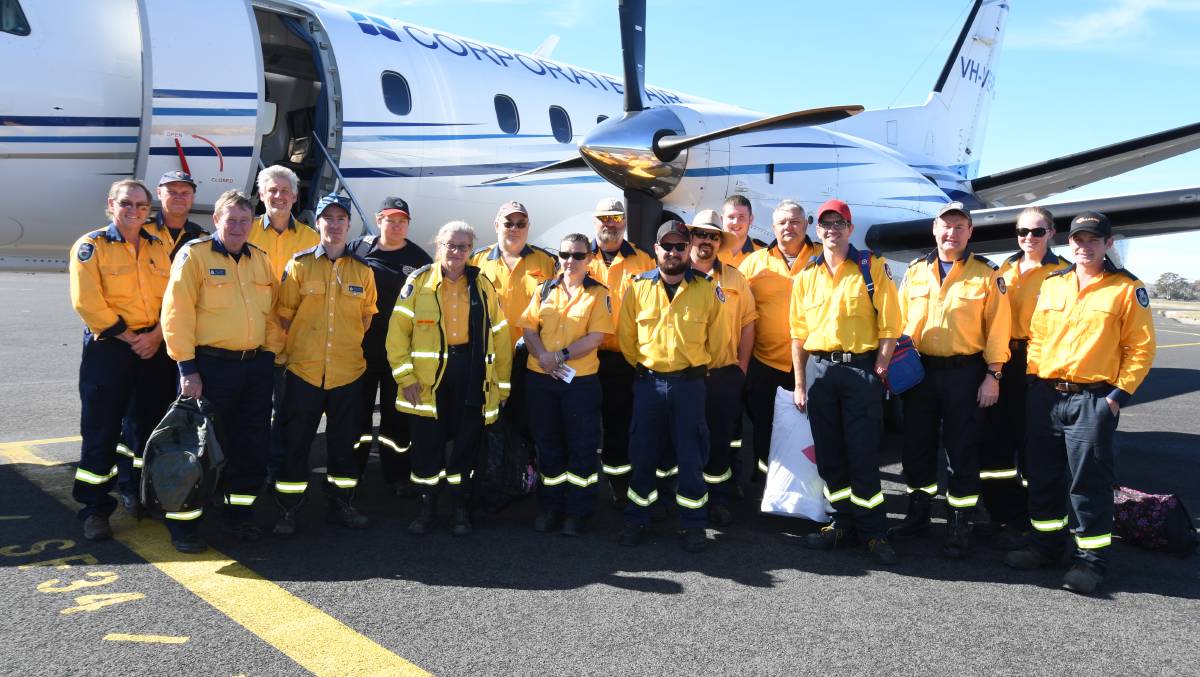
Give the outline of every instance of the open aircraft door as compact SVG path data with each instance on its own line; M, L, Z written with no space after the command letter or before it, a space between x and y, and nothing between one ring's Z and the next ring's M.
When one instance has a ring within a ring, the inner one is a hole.
M262 126L269 129L274 117L270 106L264 106L264 78L258 28L249 0L206 0L202 2L181 2L177 0L140 0L143 70L143 117L135 173L152 185L163 172L182 169L189 171L197 183L196 212L210 211L218 196L229 188L248 192L257 170Z

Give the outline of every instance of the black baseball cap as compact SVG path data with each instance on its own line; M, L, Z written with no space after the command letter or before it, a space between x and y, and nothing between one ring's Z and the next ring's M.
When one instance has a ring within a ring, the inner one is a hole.
M398 212L411 219L411 214L408 203L404 199L394 196L389 196L382 201L376 213L385 216Z
M1112 237L1112 228L1111 223L1107 216L1101 213L1093 211L1088 211L1077 215L1071 222L1069 230L1069 236L1079 232L1089 232L1104 238Z
M175 182L183 182L192 186L195 191L197 185L189 173L179 170L175 170L164 173L160 178L157 184L160 187L167 184Z

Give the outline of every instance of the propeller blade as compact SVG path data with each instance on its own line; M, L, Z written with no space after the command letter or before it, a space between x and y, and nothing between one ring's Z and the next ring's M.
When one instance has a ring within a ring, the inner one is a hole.
M648 252L653 256L655 235L662 219L663 205L661 201L638 190L625 190L624 194L627 226L626 237L639 247Z
M588 167L580 155L570 158L552 163L514 174L481 182L481 185L486 185L510 181L530 175L545 172L580 169L584 169Z
M645 43L646 0L621 0L619 7L620 29L623 60L625 99L624 108L626 112L643 111Z
M809 109L761 119L706 133L686 136L668 135L661 138L655 143L655 151L657 156L664 161L669 161L688 148L715 140L745 133L820 125L838 121L863 112L864 108L858 105Z

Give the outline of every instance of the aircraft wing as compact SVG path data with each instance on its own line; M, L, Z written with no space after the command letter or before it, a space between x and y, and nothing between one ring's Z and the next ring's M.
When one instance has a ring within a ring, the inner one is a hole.
M1191 188L1042 205L1054 214L1057 233L1053 244L1065 244L1070 221L1083 211L1099 211L1110 217L1115 237L1138 237L1200 230L1200 186ZM906 259L928 252L933 246L932 217L871 225L865 238L868 248L894 259ZM1001 253L1016 250L1015 227L1017 218L1026 205L1012 207L971 210L973 232L970 243L971 252L981 254Z
M1027 166L973 179L970 183L971 188L982 204L992 207L1024 205L1097 181L1200 148L1200 122Z

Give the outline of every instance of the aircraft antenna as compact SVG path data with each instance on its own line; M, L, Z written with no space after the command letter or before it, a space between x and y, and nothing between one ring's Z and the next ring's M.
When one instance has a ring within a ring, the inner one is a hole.
M971 0L947 27L938 40L934 42L925 56L912 72L908 78L897 92L894 98L885 108L892 109L916 76L921 70L935 52L941 49L946 40L947 36L956 28L961 28L964 16L970 7L974 4L974 0Z

